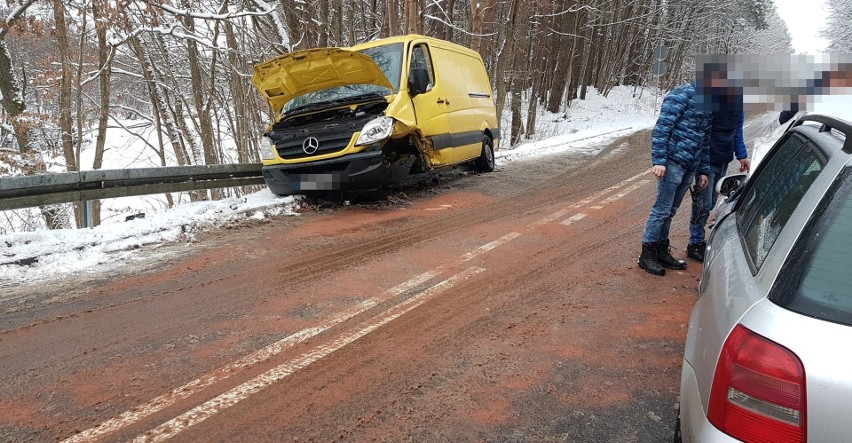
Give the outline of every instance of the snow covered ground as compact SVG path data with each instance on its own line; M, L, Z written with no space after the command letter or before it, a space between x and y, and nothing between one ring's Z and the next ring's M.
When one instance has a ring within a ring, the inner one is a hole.
M130 197L105 201L104 224L93 229L15 232L0 236L0 287L64 275L86 273L101 273L136 260L143 245L148 250L164 243L192 241L194 232L216 229L241 220L281 215L298 215L302 197L277 197L265 189L252 195L213 202L190 202L186 200L169 210L162 196ZM521 160L534 161L542 156L563 155L580 152L594 154L605 147L611 139L653 126L659 101L652 91L635 91L630 87L617 87L606 98L591 89L587 100L574 102L566 115L539 112L535 137L512 148L504 148L497 154L498 164ZM145 142L153 137L152 133L130 129L132 122L125 122L129 130L111 129L104 168L149 167L159 165L159 159L153 149ZM143 212L146 218L124 221L126 216ZM91 151L84 151L83 164L91 164Z
M622 86L614 88L606 98L591 87L585 101L575 100L566 114L553 114L540 109L536 118L537 126L536 133L532 140L522 142L513 148L501 150L497 154L498 166L501 162L559 154L581 152L594 154L607 145L609 140L624 136L632 132L652 127L656 121L661 98L655 95L655 90L636 90L632 87ZM503 128L501 135L505 141L509 139L509 113L505 112L501 123Z
M82 229L44 230L14 233L0 237L0 288L13 285L24 280L39 280L70 274L101 273L136 258L136 251L145 246L154 246L176 241L193 242L196 233L220 228L229 224L249 219L260 219L282 215L298 215L302 196L278 197L265 189L259 192L240 198L231 198L218 201L178 205L169 210L121 223L105 224L92 229Z

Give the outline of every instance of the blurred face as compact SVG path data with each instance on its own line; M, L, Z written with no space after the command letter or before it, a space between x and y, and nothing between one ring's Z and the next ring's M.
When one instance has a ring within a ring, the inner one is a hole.
M728 87L727 74L728 73L724 72L717 71L711 73L710 85L712 89L719 90Z
M852 88L852 71L835 71L830 74L829 82L829 86L833 88Z

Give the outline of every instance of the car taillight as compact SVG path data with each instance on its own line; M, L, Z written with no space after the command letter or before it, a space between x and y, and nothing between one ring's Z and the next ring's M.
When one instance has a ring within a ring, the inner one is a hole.
M728 435L749 443L765 442L769 443L806 442L806 393L804 368L798 357L789 350L749 330L738 324L725 342L716 369L711 392L708 414L709 421Z

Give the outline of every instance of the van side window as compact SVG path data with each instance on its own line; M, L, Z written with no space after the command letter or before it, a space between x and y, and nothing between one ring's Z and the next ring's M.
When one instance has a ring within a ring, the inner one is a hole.
M768 161L753 185L743 197L744 201L738 212L737 220L748 254L755 269L760 269L770 249L798 205L823 168L825 162L816 152L814 147L793 133Z
M428 72L429 82L430 85L435 85L435 78L431 58L428 47L424 44L417 44L412 51L411 68L411 72L415 69L424 69Z

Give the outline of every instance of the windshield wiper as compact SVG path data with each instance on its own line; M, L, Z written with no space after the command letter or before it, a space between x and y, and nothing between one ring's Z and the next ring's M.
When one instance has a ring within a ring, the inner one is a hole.
M311 110L327 107L331 105L360 101L364 101L368 99L384 100L383 96L376 93L367 93L344 97L333 100L319 102L303 105L288 111L283 114L282 117L287 117L299 113Z

